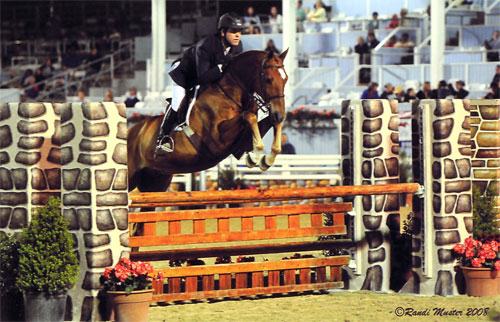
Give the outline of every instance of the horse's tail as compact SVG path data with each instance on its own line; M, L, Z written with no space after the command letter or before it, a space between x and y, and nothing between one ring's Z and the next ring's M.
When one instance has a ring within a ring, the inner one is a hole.
M146 157L148 151L153 151L150 145L155 145L161 120L161 116L157 116L155 117L148 117L140 121L129 129L127 141L128 167L129 187L133 186L133 178L135 173L143 168L147 162Z

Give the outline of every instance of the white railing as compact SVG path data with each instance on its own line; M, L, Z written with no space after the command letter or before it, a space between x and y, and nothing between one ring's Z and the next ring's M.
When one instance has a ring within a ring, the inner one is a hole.
M238 160L231 156L221 162L216 166L210 169L203 171L199 176L195 176L195 183L201 190L205 190L205 185L208 181L217 182L222 171L234 171L234 179L238 178L248 184L256 184L264 186L270 186L271 181L283 183L288 182L299 182L306 183L312 181L319 181L328 182L329 185L337 185L341 183L341 156L336 154L330 155L278 155L274 165L264 172L258 168L248 168L245 163L244 158ZM182 184L185 191L192 191L193 174L177 174L173 176L172 183Z
M286 155L281 154L277 156L274 165L264 172L258 168L247 168L244 158L238 160L231 156L223 161L217 166L205 171L206 176L213 180L217 180L220 171L227 170L235 171L235 178L239 178L245 181L258 181L261 183L272 181L296 181L319 180L326 180L333 185L341 182L341 159L340 155Z

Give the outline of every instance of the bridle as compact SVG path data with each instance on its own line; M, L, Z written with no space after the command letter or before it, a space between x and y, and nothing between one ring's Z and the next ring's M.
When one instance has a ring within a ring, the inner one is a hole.
M270 104L272 100L280 99L286 96L282 94L271 96L270 97L265 89L265 85L266 79L265 70L271 68L275 68L277 69L284 68L284 65L267 65L268 57L262 61L260 75L260 88L263 93L263 98L260 94L256 93L253 95L254 99L261 110L265 112L270 112Z
M268 65L265 63L270 59L266 58L262 61L261 66L259 82L259 87L263 93L261 94L248 90L246 86L242 84L238 77L234 76L228 69L228 74L236 83L250 99L250 101L254 100L259 109L265 113L269 113L271 108L271 101L276 99L280 99L286 96L284 94L269 96L265 88L266 76L264 70L271 68L284 68L284 65ZM234 102L241 108L244 108L230 95L224 90L219 83L218 86L224 94L226 96Z

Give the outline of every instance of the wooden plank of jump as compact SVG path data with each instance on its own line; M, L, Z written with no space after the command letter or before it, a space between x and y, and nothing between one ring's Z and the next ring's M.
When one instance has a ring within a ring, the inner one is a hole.
M345 225L336 225L338 226L314 227L309 227L297 229L284 229L256 231L220 231L215 233L197 234L182 234L163 236L137 236L129 237L129 247L142 247L168 245L177 245L196 244L222 242L259 240L268 239L294 238L303 237L310 237L324 235L347 234Z
M170 192L162 192L134 193L129 195L131 202L130 207L149 207L191 205L199 205L229 203L239 203L265 201L294 200L299 199L310 199L336 197L363 195L375 195L409 193L414 193L418 191L421 186L417 183L399 183L392 184L345 186L317 187L307 188L300 188L258 189L227 190L215 191Z
M344 203L317 204L297 205L288 205L261 207L254 207L238 208L237 211L233 208L207 209L180 210L174 211L145 212L129 213L128 218L130 223L169 221L194 220L199 219L212 219L253 217L262 216L294 215L316 213L335 212L333 213L352 211L352 204L348 202Z
M345 285L343 282L328 282L324 283L319 283L300 285L289 285L277 286L236 289L231 289L184 293L162 294L154 295L152 302L167 302L180 301L195 300L211 298L238 297L262 294L288 293L291 292L300 292L318 290L324 290L336 288L341 288Z
M326 279L326 266L336 266L347 265L351 257L342 255L322 258L316 258L296 259L268 262L259 262L241 263L225 264L183 267L167 268L162 268L155 271L158 272L162 272L165 278L178 277L201 276L205 275L220 274L245 273L260 271L274 271L290 269L315 268L322 267L325 273L323 278Z
M158 261L174 259L197 258L224 256L249 255L292 252L309 251L328 249L332 247L350 247L354 246L354 242L349 239L328 239L330 240L294 242L287 243L285 242L275 242L262 244L244 245L209 247L181 249L155 250L150 251L144 250L130 252L131 259L145 261Z

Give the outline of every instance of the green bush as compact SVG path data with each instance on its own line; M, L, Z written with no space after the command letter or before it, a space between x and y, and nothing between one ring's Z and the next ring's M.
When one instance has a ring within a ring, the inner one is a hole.
M19 243L14 235L6 236L8 235L0 235L0 295L5 295L14 291L18 290L15 283L18 275L19 251Z
M62 214L60 202L58 198L50 197L46 206L37 209L34 213L29 227L24 229L22 235L19 253L19 275L17 279L17 285L22 289L26 291L44 292L50 294L64 293L76 283L79 271L79 264L73 249L73 240L71 235L68 230L68 224Z
M499 227L496 215L494 211L495 205L495 198L498 194L495 188L497 182L490 182L489 186L483 195L478 187L473 187L473 236L477 239L481 239L496 236L500 233L498 231Z

